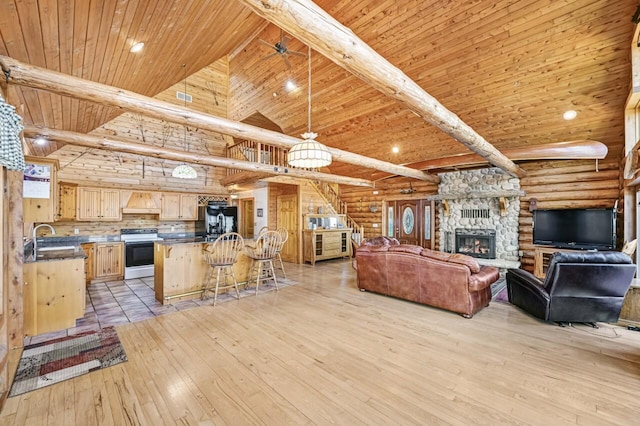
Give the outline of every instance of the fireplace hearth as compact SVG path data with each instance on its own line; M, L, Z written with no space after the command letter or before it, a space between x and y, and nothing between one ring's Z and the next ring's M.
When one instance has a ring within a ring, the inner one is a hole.
M455 231L455 252L478 258L491 259L495 259L496 255L496 231L492 229L465 229L457 228Z

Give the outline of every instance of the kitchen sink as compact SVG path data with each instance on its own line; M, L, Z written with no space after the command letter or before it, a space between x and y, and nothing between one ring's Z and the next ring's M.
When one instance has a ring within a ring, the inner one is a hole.
M79 247L71 245L72 246L57 246L41 247L37 247L37 252L59 251L69 250L78 251L79 251Z

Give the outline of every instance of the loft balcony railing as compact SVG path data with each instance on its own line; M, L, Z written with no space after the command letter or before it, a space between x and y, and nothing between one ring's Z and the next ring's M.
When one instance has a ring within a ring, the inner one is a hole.
M249 140L244 140L236 144L226 148L226 157L233 159L259 163L263 164L283 167L287 166L287 154L288 150L274 146L268 145L260 142ZM242 170L227 168L227 175L232 175L241 172Z

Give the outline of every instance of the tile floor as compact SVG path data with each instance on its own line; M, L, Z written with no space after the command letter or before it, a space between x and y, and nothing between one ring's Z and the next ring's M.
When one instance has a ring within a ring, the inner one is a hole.
M87 331L97 330L103 327L144 320L148 318L213 303L212 292L206 300L197 299L180 301L167 305L163 305L155 299L153 276L135 279L114 281L103 283L91 283L87 288L85 316L76 321L76 327L63 330L24 338L24 345L34 344L60 337L72 335ZM219 294L217 303L222 303L226 300L235 299L236 293L232 290L226 293ZM280 287L295 284L295 280L282 278L278 275L278 283ZM245 289L246 285L239 285L242 296L254 293L255 285L251 291ZM271 284L260 285L260 292L274 289Z

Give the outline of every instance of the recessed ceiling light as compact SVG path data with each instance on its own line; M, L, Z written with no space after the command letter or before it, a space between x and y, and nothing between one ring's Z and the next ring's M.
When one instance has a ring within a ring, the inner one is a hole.
M399 153L399 147L395 146L393 147L392 148L392 152L395 154Z
M136 43L130 48L130 52L135 53L139 52L143 49L144 45L144 43L143 42L140 42Z
M285 88L289 91L294 91L292 90L296 89L296 86L294 82L290 80L288 80L285 84Z
M275 97L277 97L277 92L273 92L272 96Z
M577 114L578 113L574 110L569 110L564 112L563 117L566 120L572 120L576 118Z
M46 144L47 142L46 138L40 137L34 140L36 144L41 146Z

